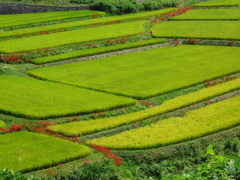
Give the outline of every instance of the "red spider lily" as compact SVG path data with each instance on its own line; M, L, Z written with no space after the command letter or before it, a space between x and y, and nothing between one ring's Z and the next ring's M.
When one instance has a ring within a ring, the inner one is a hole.
M100 15L96 14L94 15L89 16L92 18L96 18Z
M23 128L21 127L23 126L19 125L13 124L15 125L11 125L9 129L9 132L12 132L19 131Z
M122 163L121 159L117 157L110 152L110 150L100 146L96 145L91 145L89 146L94 148L94 150L100 151L104 153L105 157L111 158L115 163L117 165L121 165Z
M188 41L188 43L193 44L195 45L196 43L196 39L192 38L189 38Z
M55 174L55 171L53 171L49 169L45 170L48 171L46 172L52 175Z

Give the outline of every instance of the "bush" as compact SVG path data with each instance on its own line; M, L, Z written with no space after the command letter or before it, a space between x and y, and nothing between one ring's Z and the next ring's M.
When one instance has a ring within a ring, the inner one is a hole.
M89 4L91 7L91 9L104 11L110 14L115 15L133 13L145 10L145 11L161 9L169 7L185 7L195 3L199 3L199 0L147 0L142 2L138 2L134 0L107 0L109 1L103 0L70 0L71 3L84 4Z

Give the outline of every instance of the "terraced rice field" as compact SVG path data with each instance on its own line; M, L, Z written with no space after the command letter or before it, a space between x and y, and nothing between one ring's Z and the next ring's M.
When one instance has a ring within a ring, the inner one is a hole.
M209 1L205 1L192 5L195 7L200 7L215 6L238 6L240 5L240 1L238 0L213 0Z
M107 27L109 28L103 27L98 27L96 28L75 30L58 34L52 34L41 36L32 37L19 39L15 39L2 42L0 42L1 47L0 48L0 52L5 53L12 53L28 51L60 46L77 43L81 43L85 42L94 41L105 39L114 38L125 36L133 35L141 33L144 31L143 27L144 21L135 21L137 22L132 22L125 24L121 24L111 25Z
M236 57L240 56L240 52L238 47L225 47L203 46L198 46L185 45L177 47L165 47L160 49L156 49L114 57L72 64L68 64L60 66L50 67L32 70L28 74L47 80L64 83L81 87L103 91L135 98L142 99L180 89L218 77L222 75L231 74L239 71L239 61ZM226 67L226 62L230 63ZM170 53L174 50L174 54ZM211 68L211 71L206 70ZM72 72L70 75L68 71Z
M200 9L196 10L191 10L186 13L179 16L176 16L169 19L171 20L239 20L240 18L240 9L205 9L203 10Z
M11 27L22 25L35 23L39 23L57 20L66 19L64 18L69 18L84 17L97 14L102 15L106 14L104 13L106 12L97 11L93 11L85 10L85 11L78 12L80 11L66 11L46 13L39 13L25 14L1 15L0 18L1 23L0 28L8 27L12 26Z
M18 116L29 118L36 118L45 119L51 117L60 117L64 116L77 114L88 113L97 111L106 110L115 107L124 106L135 103L135 100L128 98L116 96L109 94L88 90L55 83L49 82L38 81L31 78L26 78L10 76L0 76L1 87L0 91L1 96L1 100L0 111L4 113L9 113L13 115ZM89 101L94 101L90 104L86 105ZM13 97L14 92L19 92L14 95ZM16 103L16 98L18 100Z
M240 30L240 22L238 21L185 21L169 21L171 22L161 23L156 25L151 28L152 34L153 32L153 37L174 38L191 38L212 39L224 39L229 40L227 39L236 40L240 40L240 34L238 33Z
M48 137L48 136L35 133L27 132L15 132L4 135L0 135L1 145L0 144L1 150L0 154L1 158L0 169L8 168L16 171L27 172L35 170L47 166L56 165L61 162L66 162L82 157L84 157L90 154L90 150L88 147L81 145L72 143L67 141L52 137Z
M69 170L88 167L92 168L91 163L104 164L107 157L117 165L124 165L126 156L131 157L130 162L135 158L140 161L146 157L137 154L146 151L149 166L153 167L151 163L168 161L167 156L151 156L171 145L182 143L183 149L193 142L198 143L206 136L229 129L237 134L233 127L239 127L240 87L240 47L239 0L210 0L194 5L195 10L171 8L119 16L100 17L105 12L93 11L44 13L13 15L0 15L1 24L0 41L0 100L0 170L6 168L24 173L36 174L42 177L65 176L59 174L64 173L69 174ZM120 173L121 178L130 179L127 175L121 175L124 170L118 171L116 165L111 165L115 170L109 174ZM212 9L206 6L224 6L218 9ZM204 143L212 144L217 142L208 140ZM194 147L194 156L200 151ZM231 137L232 133L225 133L225 137ZM105 179L94 175L94 179ZM166 150L169 154L176 150ZM89 173L80 169L78 175L83 172ZM113 149L113 153L105 147ZM128 155L136 152L136 156ZM166 167L171 168L169 163ZM119 159L114 153L119 155Z

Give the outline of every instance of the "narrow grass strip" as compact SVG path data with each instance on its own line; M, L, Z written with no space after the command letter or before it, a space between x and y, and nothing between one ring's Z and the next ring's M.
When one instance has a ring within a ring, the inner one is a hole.
M164 39L152 39L143 41L136 42L123 44L110 46L104 47L87 49L83 50L79 50L67 53L57 55L38 58L32 60L32 62L37 64L41 64L63 60L80 57L86 56L100 54L115 51L126 49L134 48L144 46L160 43L166 42L166 40Z
M0 75L0 97L1 101L0 106L0 112L2 113L9 114L20 117L44 119L52 117L60 117L70 115L80 114L93 112L110 109L116 107L127 106L135 103L136 101L132 99L95 91L69 86L67 85L41 81L31 78L25 78L13 76L8 76Z
M147 21L136 21L132 22L110 25L93 28L76 30L59 33L46 35L42 36L38 36L26 38L9 40L0 42L0 52L7 53L23 52L24 51L35 50L65 45L84 42L100 40L111 38L116 38L118 37L134 35L142 33L144 30L143 25Z
M240 18L240 9L206 9L202 10L192 10L188 11L185 13L179 16L168 18L171 20L239 20Z
M65 19L70 18L83 17L92 15L97 14L101 15L106 14L105 12L88 10L83 10L81 11L67 11L40 13L34 13L18 14L4 15L0 15L0 19L1 25L0 23L0 28L8 27L13 26L11 27L22 25L37 23L45 22L50 21Z
M161 23L156 25L151 28L152 34L153 32L153 37L158 37L179 38L192 38L213 39L223 39L240 40L240 21L169 21L171 22Z
M56 132L62 133L66 135L75 136L79 136L93 133L120 126L151 117L166 113L193 104L215 97L232 91L240 89L240 77L238 79L224 83L219 85L204 89L185 95L169 100L165 101L162 105L141 111L128 114L121 115L116 117L105 118L96 120L91 120L64 124L60 125L51 126L48 128Z
M199 137L230 128L240 124L239 118L240 116L240 96L232 98L195 110L186 113L184 117L176 117L170 118L148 126L132 130L126 131L116 135L109 137L104 137L87 141L86 144L91 144L103 146L108 148L119 149L140 149L153 148L169 144L171 144Z
M5 126L5 122L1 120L0 121L0 128L4 128Z
M21 29L12 31L8 31L0 33L0 37L7 37L12 36L29 34L37 32L44 32L59 29L71 28L81 26L91 25L92 24L105 23L113 21L120 21L137 18L141 18L145 17L152 16L168 12L173 11L176 9L174 8L169 8L167 9L163 9L154 11L150 11L138 13L124 15L118 16L105 17L101 18L97 18L85 20L78 21L65 23L51 25L45 26L36 27L25 29Z
M7 168L11 170L23 172L27 172L40 169L41 168L45 168L50 167L55 165L55 166L59 163L69 162L69 161L84 157L90 154L91 150L86 146L74 143L61 139L40 134L27 132L19 132L9 133L4 135L0 135L0 150L1 148L0 155L1 159L0 160L0 169L4 169Z
M209 46L185 45L174 47L166 47L117 56L72 64L68 64L52 67L41 68L28 71L29 74L44 79L73 85L85 88L98 90L140 99L144 99L184 88L222 76L235 73L240 71L240 63L239 58L240 54L239 47Z
M198 7L214 6L240 6L240 0L207 0L209 1L204 1L193 5L193 6Z

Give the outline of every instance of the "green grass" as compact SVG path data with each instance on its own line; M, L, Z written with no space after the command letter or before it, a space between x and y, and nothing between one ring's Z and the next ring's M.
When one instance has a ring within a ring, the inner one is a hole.
M5 122L1 120L0 121L0 128L4 128L5 126Z
M240 6L240 0L208 0L210 1L205 1L192 5L198 7L213 6Z
M191 10L186 12L186 13L179 16L169 18L171 19L169 20L239 20L240 18L240 9L205 9L203 10Z
M92 28L83 29L70 31L59 33L33 37L16 39L5 41L0 42L0 52L7 53L11 53L27 51L34 50L43 49L47 48L60 46L77 43L100 40L111 38L115 38L124 36L135 35L144 32L143 24L147 21L134 21L136 22L131 22L111 25Z
M53 56L49 56L40 58L33 59L32 62L38 64L43 64L45 63L58 61L68 59L86 56L104 53L120 50L138 47L154 44L166 42L166 40L164 39L152 39L148 40L142 41L117 45L104 47L87 49L74 51L72 52L61 54Z
M84 157L90 154L91 150L87 147L82 145L73 143L68 141L57 138L35 133L25 132L15 132L13 133L9 133L4 135L0 135L0 150L1 148L0 155L1 159L0 160L0 169L5 169L7 168L11 170L23 172L27 172L39 169L44 168L50 167L59 163L67 162L73 160Z
M45 22L70 18L83 17L92 15L97 14L103 15L106 12L96 11L87 10L84 10L80 11L62 11L56 12L38 13L34 13L18 14L4 15L0 15L0 28L8 27L12 26L12 27L16 26L29 24L36 23Z
M100 138L87 141L86 144L98 145L109 148L118 149L136 149L153 148L169 144L171 144L191 139L199 137L213 133L233 127L240 124L239 118L240 116L240 96L232 98L195 110L186 113L184 117L175 117L164 120L151 125L136 129L123 132L113 136Z
M11 114L17 116L29 118L37 118L42 119L52 117L58 117L77 114L95 112L95 111L106 110L115 107L130 105L135 103L135 100L128 98L113 95L75 87L57 83L47 82L36 80L32 78L24 78L20 77L8 76L0 75L0 82L1 85L0 90L0 97L1 101L0 106L0 112L6 114Z
M186 45L175 47L167 47L128 54L95 60L71 64L67 64L54 67L48 67L29 71L28 73L37 77L63 83L75 85L81 87L119 94L140 99L151 97L187 87L218 77L222 75L232 74L240 71L240 62L239 60L240 52L238 47L208 46Z
M240 40L240 21L170 21L172 22L161 23L154 26L150 29L153 33L153 37L163 37L176 38L174 37L183 38L193 38L214 39L223 39Z
M240 89L240 77L238 79L231 81L215 86L208 88L203 89L186 95L180 96L170 100L165 101L162 105L141 111L128 114L121 115L116 117L106 118L95 120L82 121L82 122L69 123L58 125L51 126L48 128L58 133L62 133L69 136L78 136L97 132L127 124L151 117L166 113L171 111L185 107L205 100L227 93L235 90Z
M45 26L36 27L24 29L22 29L11 31L7 31L0 33L0 37L4 37L15 36L20 34L22 35L29 34L37 32L44 32L58 29L69 28L80 26L84 26L99 23L104 23L119 20L126 20L136 18L141 18L156 15L175 10L175 8L167 8L169 9L164 9L153 11L144 12L131 14L118 16L107 17L90 19L86 20L77 21L65 23L51 25Z

